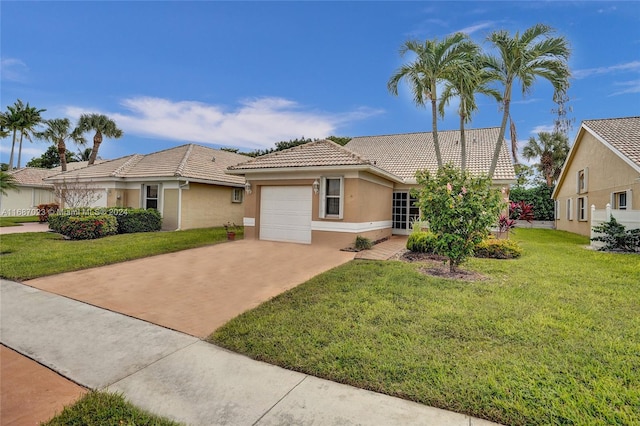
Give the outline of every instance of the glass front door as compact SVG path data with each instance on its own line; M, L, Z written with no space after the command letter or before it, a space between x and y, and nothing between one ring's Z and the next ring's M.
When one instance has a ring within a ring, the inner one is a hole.
M419 220L420 216L419 209L415 204L417 200L416 198L411 196L408 191L406 192L393 192L392 213L392 233L407 235L411 232L411 225L414 220Z

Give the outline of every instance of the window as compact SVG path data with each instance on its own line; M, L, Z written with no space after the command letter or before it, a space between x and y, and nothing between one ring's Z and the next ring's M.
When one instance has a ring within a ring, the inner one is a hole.
M322 188L320 208L321 208L320 215L321 218L337 218L342 219L343 215L343 202L344 182L342 177L327 177L322 179Z
M614 209L625 210L627 209L627 192L625 191L623 192L619 192L613 193L613 207Z
M578 199L578 203L577 210L578 220L582 221L586 221L587 219L587 197L581 197L579 198Z
M567 210L566 216L567 220L573 220L572 211L572 200L570 197L566 202L566 212Z
M243 199L244 190L240 188L233 188L232 193L232 203L242 203Z
M145 185L145 193L144 206L146 210L152 208L158 210L158 203L159 185Z
M556 200L554 203L554 207L555 213L554 211L554 216L556 220L560 219L560 205L559 201Z
M577 172L576 182L577 182L576 192L579 194L588 192L588 168L583 169Z

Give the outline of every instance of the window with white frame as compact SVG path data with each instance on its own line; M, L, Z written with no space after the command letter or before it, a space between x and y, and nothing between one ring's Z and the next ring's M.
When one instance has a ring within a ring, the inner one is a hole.
M144 208L148 209L152 208L158 210L159 192L159 185L145 185Z
M321 190L320 215L321 218L335 218L342 219L343 215L344 193L344 179L341 177L322 177Z
M570 198L566 200L566 219L569 220L573 220L572 211L572 199Z
M629 207L628 206L627 191L623 191L621 192L617 192L613 193L613 204L612 206L614 209L625 210Z
M555 216L554 216L556 220L560 219L560 204L558 200L554 201L554 207L555 213L554 211Z
M576 201L578 201L577 210L577 219L580 221L586 221L587 219L587 197L581 197Z
M232 202L235 203L242 203L243 199L244 191L244 189L240 188L233 188L232 193Z
M577 183L577 191L575 191L579 194L588 192L588 168L586 168L582 170L578 170L576 179Z

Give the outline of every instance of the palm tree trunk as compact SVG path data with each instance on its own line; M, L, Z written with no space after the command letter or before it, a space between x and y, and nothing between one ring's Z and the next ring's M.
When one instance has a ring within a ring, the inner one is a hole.
M60 158L61 170L62 172L66 172L67 170L66 153L66 147L64 141L61 137L58 141L58 153Z
M461 153L461 171L465 172L466 166L466 147L465 128L464 124L465 122L465 118L464 114L460 114L460 129L461 137L460 135Z
M438 169L442 168L443 164L442 165L442 160L439 143L438 137L437 126L437 109L436 104L437 100L433 94L431 99L432 105L432 130L434 142L434 146L436 157ZM436 93L432 90L432 94Z
M17 131L15 130L14 129L13 135L12 146L10 156L9 166L9 170L12 170L13 168L14 153L16 140L16 135Z
M17 168L20 169L21 165L21 155L23 139L24 134L25 133L21 132L20 137L18 154L17 163Z
M497 142L495 147L491 164L488 175L489 179L493 179L494 174L496 169L502 146L502 141L504 140L507 122L509 116L510 104L510 97L511 87L508 82L505 90L504 103L504 108L502 121Z
M91 154L89 158L88 165L93 165L96 161L99 148L99 147L102 142L102 134L98 131L94 137L94 143L93 145Z

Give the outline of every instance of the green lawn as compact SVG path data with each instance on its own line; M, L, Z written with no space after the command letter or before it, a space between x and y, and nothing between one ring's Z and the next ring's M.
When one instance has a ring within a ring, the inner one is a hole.
M69 241L57 234L49 233L24 233L3 235L0 240L0 276L8 279L23 280L65 272L90 268L148 256L172 252L227 241L226 232L222 227L170 232L154 232L116 235L94 240ZM242 231L238 231L237 239L242 238Z
M8 217L4 217L0 217L0 227L21 226L22 223L33 222L39 222L39 216L20 216L16 217L14 216Z
M178 426L178 423L153 415L130 404L120 395L103 392L90 392L74 404L64 409L60 414L42 425L47 426L102 426L106 425L121 426Z
M488 277L485 281L467 282L430 277L417 272L419 265L400 262L354 261L324 273L229 322L209 337L211 342L264 361L320 377L507 424L566 424L585 425L640 424L640 255L609 254L585 249L589 239L572 234L552 230L518 229L512 236L525 249L522 258L515 260L472 259L466 266Z

